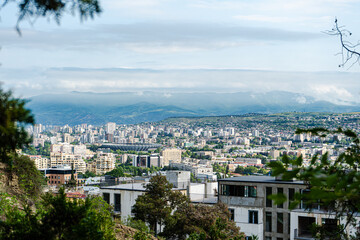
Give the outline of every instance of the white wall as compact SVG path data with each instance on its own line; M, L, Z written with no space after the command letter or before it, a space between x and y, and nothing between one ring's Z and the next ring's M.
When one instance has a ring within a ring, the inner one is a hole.
M121 196L121 216L122 220L126 220L128 216L131 216L131 211L132 207L135 203L138 196L144 194L144 192L140 191L117 190L110 189L100 189L101 195L102 198L104 192L106 193L110 193L110 205L114 206L114 195L115 193L119 194L120 192Z
M240 227L240 231L245 233L246 235L247 236L251 236L253 234L258 236L259 240L263 240L263 213L262 208L253 208L229 206L229 209L234 209L234 220L236 224L236 226ZM249 223L249 210L259 211L258 212L258 224L255 224Z

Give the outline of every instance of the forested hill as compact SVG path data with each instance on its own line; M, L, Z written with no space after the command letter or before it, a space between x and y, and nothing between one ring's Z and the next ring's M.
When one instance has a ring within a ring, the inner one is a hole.
M360 106L355 103L348 103L348 105L339 105L324 101L319 101L311 97L296 93L275 91L274 92L262 93L245 92L235 93L174 93L168 94L157 92L143 92L139 93L133 92L103 93L75 92L64 94L51 94L32 97L27 105L33 112L37 123L57 125L74 125L84 123L99 125L109 122L115 122L119 124L131 124L143 122L150 122L159 121L171 117L221 116L222 115L239 115L249 113L263 113L268 114L286 112L351 112L360 111Z

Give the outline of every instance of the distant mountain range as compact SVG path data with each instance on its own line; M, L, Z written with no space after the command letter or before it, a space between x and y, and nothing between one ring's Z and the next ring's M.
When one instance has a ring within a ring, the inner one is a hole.
M115 122L119 124L131 124L143 122L150 122L159 121L171 117L181 117L235 115L249 113L270 113L291 112L295 111L300 112L351 112L360 111L360 106L355 104L349 105L338 105L324 101L317 101L312 97L301 94L281 91L275 91L264 93L245 92L229 93L178 93L152 92L126 92L108 93L74 92L63 94L55 94L41 95L30 98L27 107L31 109L34 114L37 123L57 125L74 125L84 123L99 125L109 122Z

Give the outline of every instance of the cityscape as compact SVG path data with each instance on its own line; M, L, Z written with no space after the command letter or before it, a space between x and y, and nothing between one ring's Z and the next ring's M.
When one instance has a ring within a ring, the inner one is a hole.
M227 204L233 220L247 236L258 236L258 239L311 239L311 225L320 220L331 226L336 223L319 204L316 208L316 214L308 211L303 202L297 209L289 210L290 203L286 202L280 206L272 203L266 197L280 191L290 198L294 198L295 192L306 191L306 185L301 181L283 181L271 176L271 170L267 164L273 161L280 161L284 155L294 159L302 155L305 166L309 166L314 156L326 156L331 161L335 161L352 143L350 138L340 134L330 134L323 137L306 133L296 134L295 129L300 128L304 129L325 127L335 130L341 128L359 130L360 114L355 113L343 114L325 114L295 113L269 114L248 114L240 116L207 117L193 118L170 118L163 121L130 125L120 125L110 121L102 126L94 126L86 124L71 126L52 126L37 124L26 129L33 138L32 145L23 151L35 164L38 169L46 176L48 188L54 191L59 187L68 184L71 178L71 171L73 167L78 185L76 192L67 192L68 196L84 197L94 195L102 196L106 202L114 206L113 212L125 221L129 216L138 196L145 192L144 184L153 176L160 174L165 176L174 185L174 189L182 190L188 195L192 203L203 204L215 204L219 202Z
M0 5L0 240L360 240L360 84L359 17L360 1L348 0L106 0L4 0Z

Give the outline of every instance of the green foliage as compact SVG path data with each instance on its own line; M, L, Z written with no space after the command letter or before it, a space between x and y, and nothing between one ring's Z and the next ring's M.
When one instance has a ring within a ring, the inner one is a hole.
M179 191L172 191L173 185L168 182L165 176L158 175L151 178L149 184L146 185L146 193L138 197L134 206L133 207L132 211L135 216L135 219L144 221L149 224L150 229L156 234L157 232L157 224L160 224L165 221L166 218L169 218L173 210L177 208L181 205L189 201L189 199Z
M324 236L339 239L348 239L344 231L345 227L349 225L358 226L354 218L354 214L360 211L360 183L359 185L360 173L359 169L360 163L360 141L357 135L353 132L349 130L344 130L340 129L332 131L321 128L316 128L309 130L296 130L297 134L308 132L318 136L326 136L326 134L341 134L352 139L352 144L347 148L345 152L341 153L335 161L330 161L327 154L320 156L315 155L311 160L310 165L305 165L302 156L292 159L285 155L283 156L282 161L271 162L267 165L271 167L273 176L282 176L283 180L288 180L295 179L304 181L307 184L310 191L303 194L295 194L295 198L290 207L294 208L303 200L308 207L314 204L319 204L325 208L334 212L337 219L345 218L346 222L339 231L333 232L325 231L322 227L318 226L315 235ZM287 198L283 196L274 196L273 198L278 203L284 202Z
M84 200L71 200L67 199L64 191L62 188L57 196L48 193L44 195L41 203L34 212L26 205L22 211L16 207L8 208L9 202L4 194L0 195L0 202L3 215L6 219L0 222L0 239L115 239L114 234L114 224L111 218L110 210L109 206L100 198L88 198Z
M188 240L206 240L206 234L204 232L198 233L194 233L196 232L192 233L191 233L187 239Z
M153 166L149 168L136 167L131 165L125 164L121 164L111 171L106 173L105 175L109 175L115 177L125 177L126 175L135 176L141 176L145 173L146 174L150 172L150 173L154 173L160 171L161 168L159 167L155 167Z
M227 168L227 164L219 165L221 164L216 163L214 164L213 165L213 171L216 172L226 174Z
M163 234L166 238L185 239L189 234L189 239L202 239L206 240L231 239L245 239L243 234L233 221L229 220L230 214L225 204L218 204L213 206L196 204L185 204L178 208L177 208L173 215L166 219L166 225Z
M91 145L87 147L89 148L88 149L92 150L90 151L96 152L99 147L100 146L95 145Z
M216 149L223 149L224 147L224 143L220 143L215 146L213 147Z
M11 91L3 91L0 86L0 153L0 161L5 163L12 164L11 160L8 155L10 153L14 153L16 149L21 149L26 146L31 142L31 138L29 138L25 129L26 124L34 124L34 119L31 113L31 111L25 108L26 101L18 98L14 98Z
M251 175L259 172L260 169L254 166L248 166L244 168L245 167L239 166L235 169L235 173L243 174L247 175Z
M234 172L236 173L243 174L245 169L244 167L239 165L240 166L237 166Z
M18 183L20 187L24 192L25 195L21 197L33 198L37 198L41 193L42 189L42 185L46 185L46 180L37 169L33 161L28 158L27 156L23 156L11 155L11 160L13 163L11 171L17 175L18 179Z
M259 240L259 237L256 235L252 234L252 235L248 237L248 240Z
M98 0L72 0L68 1L64 0L50 0L46 1L42 0L4 0L3 6L7 5L10 2L15 2L18 6L19 13L17 29L20 34L19 24L22 20L26 19L30 19L40 17L44 17L48 18L53 17L55 21L59 24L62 16L66 13L70 13L75 14L77 11L82 21L88 18L95 18L93 17L101 12L100 4Z
M94 177L96 177L96 174L92 172L91 173L88 169L85 173L86 174L81 175L85 178Z
M137 231L134 236L134 240L150 240L152 239L150 234L140 231Z
M51 143L49 142L45 142L43 147L40 145L35 147L33 146L25 147L23 150L24 153L31 155L40 155L44 157L50 157L50 151Z
M144 221L140 220L138 220L132 217L128 217L125 223L128 226L138 230L145 233L150 233L150 229L149 228Z

